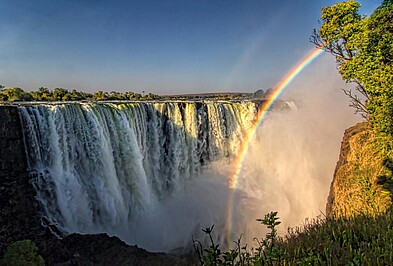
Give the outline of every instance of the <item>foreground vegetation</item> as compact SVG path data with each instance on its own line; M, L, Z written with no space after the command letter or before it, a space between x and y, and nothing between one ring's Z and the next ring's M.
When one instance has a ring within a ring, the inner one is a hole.
M30 240L21 240L13 243L8 246L3 258L0 262L0 266L44 266L45 262L41 256L37 254L38 249L35 244L35 243Z
M235 241L235 248L225 252L211 239L211 246L204 248L198 241L194 241L194 246L202 265L393 265L393 210L389 209L385 214L374 217L364 215L348 218L342 217L338 219L328 218L316 219L306 223L301 227L288 230L288 234L283 237L277 236L277 227L280 223L276 212L269 213L262 219L257 220L267 226L270 230L263 239L255 239L257 248L250 248L246 245L242 245L241 240ZM205 228L204 232L210 237L212 228Z

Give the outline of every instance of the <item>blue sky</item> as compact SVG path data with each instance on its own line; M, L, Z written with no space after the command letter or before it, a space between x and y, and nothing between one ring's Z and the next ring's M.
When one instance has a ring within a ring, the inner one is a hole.
M42 86L52 88L59 87L88 91L106 90L146 92L166 94L231 91L254 91L259 88L269 88L274 86L287 71L313 47L308 38L317 26L322 7L332 5L337 1L323 0L283 0L277 1L255 0L236 1L224 0L163 0L159 1L91 0L0 0L0 84L10 87L16 86L28 90L35 90ZM379 5L381 1L362 1L361 14L369 14Z

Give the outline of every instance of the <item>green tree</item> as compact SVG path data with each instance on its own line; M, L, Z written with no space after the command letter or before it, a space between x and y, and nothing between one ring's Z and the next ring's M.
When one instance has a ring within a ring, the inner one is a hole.
M106 92L100 91L98 91L93 94L93 99L97 101L102 101L109 100L109 94Z
M72 90L68 92L68 93L64 95L62 99L65 101L76 101L92 99L93 97L94 96L88 93L76 91L75 89Z
M45 87L41 87L36 91L31 93L32 96L34 100L41 101L51 101L53 100L53 96L51 91L47 88Z
M133 93L132 96L129 97L130 100L140 100L142 97L143 96L139 93Z
M53 94L53 100L58 101L62 101L64 96L68 93L68 90L63 88L55 88L53 91L52 96Z
M20 240L9 245L6 250L4 257L1 262L1 265L29 266L41 266L45 265L43 258L37 254L38 249L35 244L35 243L30 240Z
M13 102L16 101L28 101L32 100L30 93L26 92L20 88L16 87L12 88L7 88L0 91L0 100L5 101Z
M314 30L311 40L318 48L323 49L335 56L339 72L344 80L348 82L354 82L356 85L356 90L365 97L363 100L349 90L344 92L350 97L352 106L365 117L369 119L372 125L381 136L393 136L393 42L393 0L385 0L373 13L370 17L361 16L358 12L360 4L353 0L349 0L322 9L321 26L318 31Z

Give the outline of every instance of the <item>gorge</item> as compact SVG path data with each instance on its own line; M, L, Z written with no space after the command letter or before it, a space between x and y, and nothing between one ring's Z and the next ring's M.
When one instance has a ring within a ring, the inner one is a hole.
M283 227L299 223L306 217L312 217L323 211L335 161L341 132L325 132L319 127L310 128L305 126L308 109L291 105L273 110L259 128L244 164L236 194L235 206L226 206L229 192L227 184L231 169L231 162L238 152L240 144L256 113L259 104L251 101L241 102L182 102L82 103L23 105L16 107L0 106L0 111L11 116L14 127L9 123L3 125L3 141L9 135L19 143L4 143L16 154L2 149L3 174L8 166L13 173L18 164L22 173L27 164L20 154L26 152L28 171L33 178L31 182L36 190L36 197L41 215L40 221L50 233L62 237L73 233L92 234L105 233L116 236L130 244L137 244L149 250L169 252L180 247L190 246L192 236L197 237L202 228L215 224L218 231L217 237L226 233L226 212L229 207L235 210L232 235L234 239L243 232L248 240L263 230L254 221L268 211L278 210L285 223ZM21 161L5 161L17 156ZM25 137L25 147L21 140L22 131ZM19 174L7 174L19 178ZM14 132L19 132L15 138Z

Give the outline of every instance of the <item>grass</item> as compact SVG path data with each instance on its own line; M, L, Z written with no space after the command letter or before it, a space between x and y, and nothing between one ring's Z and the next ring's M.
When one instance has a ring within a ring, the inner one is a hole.
M383 214L376 216L361 215L352 217L335 219L331 218L315 219L297 228L289 229L287 236L281 237L276 235L276 227L279 223L276 211L268 214L264 218L259 220L271 230L263 239L257 240L257 248L248 248L247 245L242 246L239 239L236 243L236 248L226 251L221 251L219 246L212 241L209 248L203 249L197 241L194 245L199 256L201 265L393 265L393 210L389 209ZM203 230L206 234L210 235L212 227L210 231Z
M393 265L393 212L390 208L386 213L376 216L361 215L347 218L342 217L338 219L329 218L325 219L317 219L302 227L291 230L287 236L281 239L280 246L286 256L286 260L289 265L295 265L300 262L307 261L321 265Z

